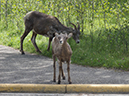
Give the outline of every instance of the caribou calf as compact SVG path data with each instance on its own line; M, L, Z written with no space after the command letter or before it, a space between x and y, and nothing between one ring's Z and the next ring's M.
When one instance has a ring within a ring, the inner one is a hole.
M24 33L21 37L21 41L20 48L21 54L24 54L23 47L23 42L25 38L31 30L33 30L33 34L31 40L37 52L41 53L41 52L38 47L35 41L37 34L38 34L49 37L49 42L47 50L51 49L50 48L50 45L53 38L55 34L55 32L60 33L73 33L73 39L77 42L75 43L79 43L80 27L79 23L78 22L78 27L76 27L73 23L69 23L71 24L75 27L73 28L75 29L67 27L62 24L57 18L53 16L47 15L43 13L35 11L30 11L32 12L28 12L25 16L24 19L25 29Z
M54 72L53 81L56 82L56 56L57 58L59 62L58 61L59 65L59 69L58 84L62 83L61 82L61 76L62 76L64 80L65 78L65 77L62 66L62 62L65 62L66 60L67 65L68 79L69 84L70 84L72 83L70 77L70 63L72 52L70 45L67 43L67 39L69 39L72 35L72 34L71 32L68 36L67 33L63 34L61 32L60 36L58 33L55 33L55 36L52 41L52 52L53 56L52 54L53 58L53 64Z

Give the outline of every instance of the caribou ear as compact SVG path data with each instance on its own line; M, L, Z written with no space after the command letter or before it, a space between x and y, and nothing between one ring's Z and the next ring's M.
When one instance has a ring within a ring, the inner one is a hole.
M55 37L58 37L59 34L57 33L55 33Z
M68 39L72 37L73 33L70 33L67 37Z

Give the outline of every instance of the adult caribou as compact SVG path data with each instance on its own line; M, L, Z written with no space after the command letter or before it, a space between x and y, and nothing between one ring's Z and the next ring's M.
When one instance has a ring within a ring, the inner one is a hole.
M21 43L20 48L21 54L25 54L23 50L23 42L25 38L31 30L33 30L33 34L32 35L31 40L37 52L41 53L41 52L38 47L35 41L37 34L38 34L49 37L49 42L47 50L51 49L50 48L50 45L52 40L55 35L56 31L58 33L65 33L70 34L68 33L73 33L73 37L72 35L73 39L77 42L75 43L79 43L80 42L79 38L80 32L80 26L78 22L77 25L78 23L78 27L72 23L69 24L71 24L75 27L73 28L75 29L67 27L62 24L58 19L59 18L57 18L53 16L47 15L43 13L35 11L30 11L32 12L28 12L25 16L24 19L25 29L24 33L21 37Z

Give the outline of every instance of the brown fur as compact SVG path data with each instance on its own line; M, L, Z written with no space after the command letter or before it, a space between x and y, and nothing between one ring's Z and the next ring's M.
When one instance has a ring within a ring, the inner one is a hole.
M56 33L56 34L52 41L52 46L53 58L54 64L53 62L54 71L54 75L53 80L55 83L56 79L56 64L55 66L56 62L55 64L56 60L56 56L58 58L59 62L59 69L58 84L62 83L61 82L61 74L63 78L64 80L65 78L64 73L62 67L62 62L65 62L65 60L67 64L68 78L69 84L71 84L72 83L70 77L70 63L72 52L70 45L67 43L67 39L71 37L72 35L73 34L69 34L67 37L67 34L60 34L60 35ZM61 42L62 40L62 44Z
M47 51L48 50L50 49L50 44L52 40L52 39L54 36L55 31L59 33L64 33L62 32L69 33L74 33L73 37L76 42L79 43L79 38L80 30L79 32L80 26L79 24L77 29L76 26L72 23L71 23L75 28L75 29L67 27L62 24L61 23L57 18L53 16L47 15L43 13L35 11L30 11L32 12L28 12L25 16L24 19L25 27L25 31L23 35L21 37L21 43L20 50L22 54L24 54L23 47L23 42L25 38L31 30L33 30L33 34L31 40L37 52L41 53L41 52L38 47L35 41L37 34L43 35L49 37L49 42Z

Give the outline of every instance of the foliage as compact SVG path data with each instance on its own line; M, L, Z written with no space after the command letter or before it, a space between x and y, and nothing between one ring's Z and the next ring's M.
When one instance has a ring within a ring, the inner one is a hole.
M69 41L73 51L72 59L72 63L75 63L86 66L101 67L113 68L118 69L129 70L129 59L128 55L129 45L129 1L125 0L1 0L0 3L0 10L1 8L0 15L0 36L1 36L0 40L0 44L11 46L15 48L19 49L20 45L20 36L23 34L24 30L24 25L23 18L27 12L36 10L44 13L58 17L59 19L64 25L73 27L68 22L72 22L76 24L77 20L80 23L81 27L80 31L82 33L80 37L80 44L76 44L72 37ZM48 38L38 35L37 40L37 44L43 53L43 55L51 57L51 50L50 52L46 51L48 44ZM32 33L30 33L26 38L24 41L24 47L25 51L34 52L35 52L35 50L30 40Z

